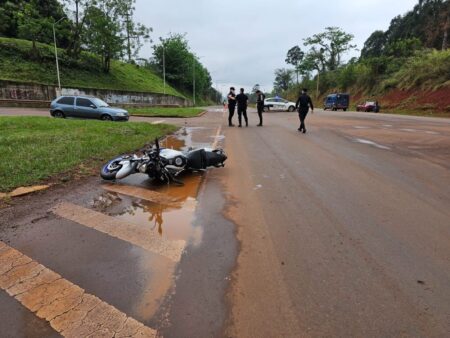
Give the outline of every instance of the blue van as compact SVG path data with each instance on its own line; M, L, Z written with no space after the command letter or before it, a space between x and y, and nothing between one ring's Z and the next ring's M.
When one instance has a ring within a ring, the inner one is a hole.
M350 102L350 98L349 94L341 93L334 93L336 94L332 94L328 95L324 102L324 110L330 109L331 110L336 111L339 109L343 109L341 110L346 111L349 107Z

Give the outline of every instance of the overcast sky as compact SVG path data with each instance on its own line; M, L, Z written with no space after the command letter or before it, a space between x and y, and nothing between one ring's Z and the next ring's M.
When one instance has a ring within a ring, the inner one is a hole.
M201 57L201 61L210 71L215 85L223 92L231 85L238 87L244 86L249 91L256 82L265 90L271 90L274 77L273 73L276 68L288 67L284 62L287 51L294 45L302 45L303 39L321 31L328 26L337 26L356 36L354 41L361 49L368 36L375 30L386 30L392 18L413 8L418 0L246 0L236 1L214 0L136 0L136 20L153 28L152 38L156 43L160 36L165 37L170 33L187 33L187 38L194 53ZM149 57L152 52L151 46L146 45L141 51L142 57ZM347 57L358 55L357 51Z

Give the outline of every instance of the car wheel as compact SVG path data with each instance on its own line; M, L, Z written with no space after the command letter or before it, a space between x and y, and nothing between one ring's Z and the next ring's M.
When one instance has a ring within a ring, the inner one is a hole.
M332 111L337 111L337 108L332 108Z
M343 108L344 113L346 110L347 112L347 108Z
M65 118L65 114L61 111L55 111L53 115L55 118Z
M295 108L294 106L290 106L288 109L289 112L294 112Z
M113 120L111 116L106 114L101 116L101 120L106 121L111 121Z

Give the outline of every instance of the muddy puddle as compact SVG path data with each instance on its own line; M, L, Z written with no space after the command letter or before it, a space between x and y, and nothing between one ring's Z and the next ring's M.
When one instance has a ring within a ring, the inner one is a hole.
M147 175L135 174L114 183L103 182L102 186L105 191L92 202L92 207L96 210L123 222L134 225L152 233L152 240L185 242L184 250L190 246L195 246L201 244L203 231L202 226L195 223L195 214L197 203L197 198L204 176L203 172L181 174L178 178L185 182L183 186L176 185L158 184L150 180ZM155 255L150 261L147 257L142 257L140 264L143 270L152 270L151 277L142 282L145 286L141 289L142 295L142 301L137 304L134 310L139 318L144 321L151 320L164 298L172 288L175 278L175 272L178 261L171 261ZM161 147L179 150L186 150L190 148L205 147L211 146L214 131L206 128L195 128L187 127L182 129L177 133L160 142Z

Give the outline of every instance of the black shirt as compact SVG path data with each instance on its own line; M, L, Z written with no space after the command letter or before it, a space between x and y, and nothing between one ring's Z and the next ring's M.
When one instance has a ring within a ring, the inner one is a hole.
M260 93L257 97L257 104L258 106L262 106L264 105L265 95L261 93L261 95Z
M305 109L311 107L311 109L314 109L312 101L310 97L306 94L301 94L297 101L296 106L296 108L301 108Z
M228 95L228 105L231 106L235 106L236 104L236 99L235 101L236 95L234 93L230 92Z
M236 96L236 100L238 105L238 107L246 108L247 106L248 96L243 93L241 93Z

